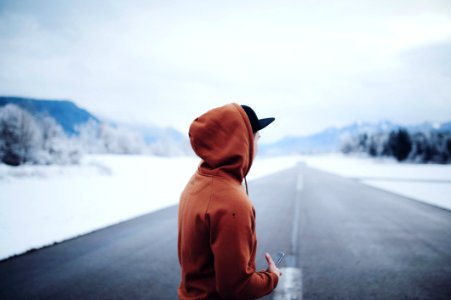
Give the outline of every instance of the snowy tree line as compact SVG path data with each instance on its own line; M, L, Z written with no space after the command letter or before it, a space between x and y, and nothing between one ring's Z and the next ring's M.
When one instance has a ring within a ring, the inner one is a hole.
M150 145L146 144L143 137L135 132L108 124L91 121L82 125L77 128L78 135L68 136L60 125L48 115L34 116L27 111L13 104L9 104L0 108L0 161L5 164L16 166L23 164L71 164L78 163L84 153L144 154L166 155L179 155L185 152L174 141L160 140Z
M28 112L15 105L10 104L0 108L0 157L2 162L6 164L15 166L27 163L49 164L53 162L65 164L77 162L80 157L80 152L74 140L66 136L63 129L55 120L48 116L43 116L40 118L35 118Z
M341 145L341 151L344 153L365 153L373 157L393 157L400 161L410 161L418 163L438 163L442 164L451 163L451 132L447 131L431 130L426 132L414 131L410 131L404 128L399 128L388 131L372 132L365 132L343 138Z

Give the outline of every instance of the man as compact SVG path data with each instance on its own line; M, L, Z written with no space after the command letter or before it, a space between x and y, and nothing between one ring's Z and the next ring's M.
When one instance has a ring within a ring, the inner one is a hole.
M202 160L196 172L188 182L180 198L178 221L178 255L182 273L178 293L180 299L255 299L271 293L276 286L281 274L268 253L265 255L268 265L267 271L256 272L255 259L257 245L255 227L255 211L252 204L242 183L250 169L257 149L258 131L270 124L275 118L258 119L254 111L248 106L232 103L211 110L194 120L189 128L189 135L192 148Z

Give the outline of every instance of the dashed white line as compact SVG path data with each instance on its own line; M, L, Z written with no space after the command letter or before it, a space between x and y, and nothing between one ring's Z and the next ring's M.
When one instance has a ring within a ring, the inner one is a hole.
M301 269L297 268L289 267L281 268L282 275L279 280L278 287L275 289L273 299L276 300L302 300L302 274Z
M278 284L278 287L275 289L273 299L276 300L302 300L302 270L298 267L299 245L300 208L300 194L304 187L304 180L303 176L305 165L303 162L298 162L298 171L296 183L296 196L295 196L293 224L291 240L291 252L287 260L287 268L281 268L282 275Z

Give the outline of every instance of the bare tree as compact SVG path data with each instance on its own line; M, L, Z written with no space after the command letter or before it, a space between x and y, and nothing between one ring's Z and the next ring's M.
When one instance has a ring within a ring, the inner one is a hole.
M32 162L36 157L39 148L41 137L41 132L33 117L26 111L15 105L9 104L0 109L0 139L2 140L1 145L1 161L6 164L13 165L19 165L28 162Z
M38 122L42 132L42 143L41 147L43 151L40 157L40 163L44 163L49 164L54 163L63 164L78 163L81 156L81 152L74 138L71 138L66 135L62 126L55 121L56 120L49 116L45 116L40 118Z

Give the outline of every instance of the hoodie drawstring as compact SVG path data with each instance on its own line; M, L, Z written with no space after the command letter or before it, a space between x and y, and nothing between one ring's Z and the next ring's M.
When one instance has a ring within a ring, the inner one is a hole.
M244 177L246 190L246 193L249 197L248 190L248 186L247 182L246 177Z

